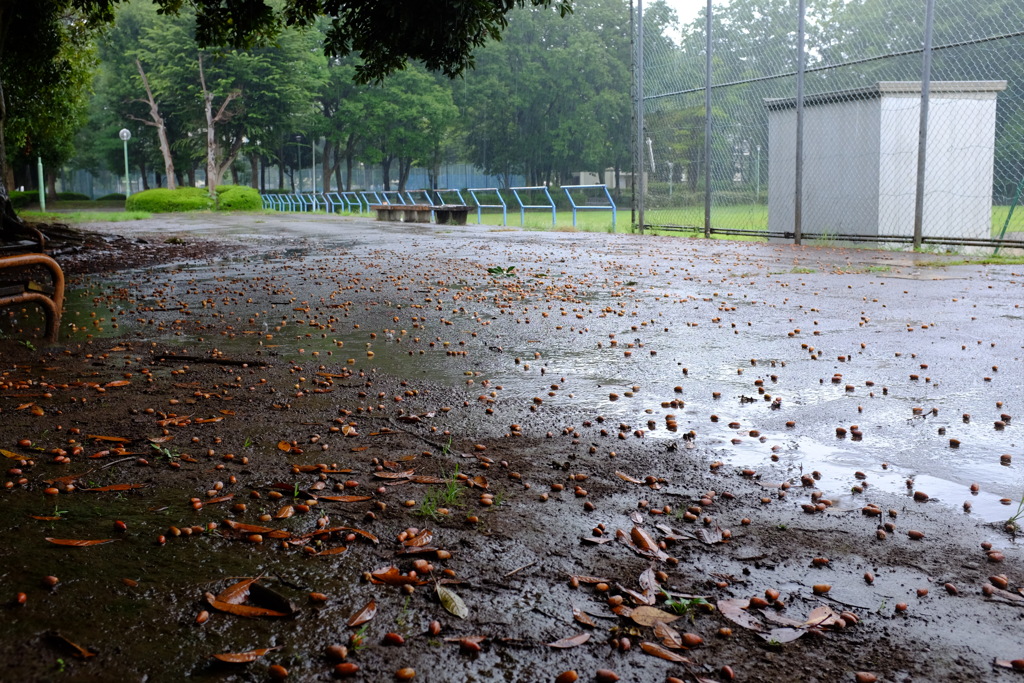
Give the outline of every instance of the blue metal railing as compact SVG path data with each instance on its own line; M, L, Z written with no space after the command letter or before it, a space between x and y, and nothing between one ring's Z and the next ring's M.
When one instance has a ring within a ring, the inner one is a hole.
M573 227L577 227L577 211L582 210L611 210L612 214L612 232L616 230L617 208L605 184L598 185L563 185L562 187L572 207ZM604 198L607 199L607 204L596 205L582 204L577 203L570 190L592 190L599 189L603 190Z
M546 186L533 186L529 187L515 187L509 188L512 192L520 208L521 223L521 227L525 225L525 213L527 209L550 209L552 218L552 228L556 223L556 206ZM529 204L525 203L521 192L527 195L527 201L532 196L538 191L542 192L547 201L547 204Z
M507 226L507 205L498 188L468 188L467 190L470 194L477 208L478 224L482 223L482 208L501 209L502 215L502 225ZM478 193L492 193L497 197L498 204L485 204L481 202Z

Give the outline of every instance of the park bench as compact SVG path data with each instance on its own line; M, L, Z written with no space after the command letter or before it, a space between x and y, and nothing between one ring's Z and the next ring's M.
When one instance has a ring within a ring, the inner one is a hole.
M394 204L375 204L368 208L376 212L378 221L392 221L429 223L431 219L431 212L435 207L425 204L414 204L410 205Z
M464 205L459 205L445 204L433 208L437 224L467 225L467 221L468 213L471 207Z
M64 296L64 274L58 263L43 252L46 242L42 233L34 228L26 226L24 232L26 237L0 235L0 309L34 303L43 309L46 319L46 336L49 341L57 341ZM49 282L39 282L39 275L49 275Z

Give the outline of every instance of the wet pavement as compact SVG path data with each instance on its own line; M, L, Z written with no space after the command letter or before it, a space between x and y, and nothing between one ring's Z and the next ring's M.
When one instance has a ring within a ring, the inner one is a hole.
M1017 598L981 593L990 573L1005 572L1010 597L1020 581L1020 546L1004 528L1024 493L1020 428L1024 412L1024 266L945 266L933 255L624 235L400 224L332 217L195 215L97 227L124 235L228 244L219 256L139 271L79 277L69 292L60 345L35 353L10 338L1 340L0 446L10 453L0 567L8 593L25 593L5 629L7 679L101 680L123 668L127 680L264 680L278 663L297 680L329 680L334 674L323 650L355 633L345 622L372 597L379 605L363 645L348 644L363 680L391 680L402 664L427 681L549 680L571 668L585 681L610 668L624 680L728 680L727 665L745 680L822 680L853 680L853 671L875 671L882 680L1009 680L1016 675L991 663L1024 657L1009 622L1020 617ZM648 627L611 612L603 592L570 585L569 575L598 577L637 591L637 578L650 565L664 572L663 589L716 603L781 590L791 620L822 604L857 613L857 626L783 644L723 618L728 602L673 624L705 639L682 663L639 650L638 643L656 640ZM407 527L431 528L442 555L428 555L471 609L466 623L445 611L433 582L412 590L366 584L364 574L393 563L404 572L412 565L394 539ZM287 625L212 611L202 595L258 573L299 607ZM609 538L635 526L667 542L668 562ZM339 531L345 552L312 557L330 544L301 535L339 525L371 530L380 543ZM288 530L287 540L252 543L221 523L225 519ZM729 529L728 543L674 542L659 524L675 529ZM458 483L447 515L423 508L446 484L410 480L415 474ZM213 665L210 654L279 646L250 664ZM116 538L96 547L55 547L44 538ZM52 632L98 652L80 662ZM544 645L582 631L590 641L565 650ZM281 492L312 511L282 517ZM1 320L5 334L33 323L19 313ZM371 498L353 503L318 499L354 490ZM595 628L573 620L573 605L597 616ZM486 636L482 651L444 638ZM401 650L381 643L386 631L404 634ZM84 489L142 483L144 488L87 493ZM982 541L1004 555L1000 563L982 551ZM39 587L47 574L61 576L56 588ZM445 624L438 636L426 631L435 618ZM482 489L454 476L484 477ZM824 575L832 589L815 592Z

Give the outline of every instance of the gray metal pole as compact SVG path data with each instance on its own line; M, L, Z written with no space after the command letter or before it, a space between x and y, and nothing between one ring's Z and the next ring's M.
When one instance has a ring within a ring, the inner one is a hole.
M636 141L638 162L635 169L639 174L636 184L637 217L640 234L644 233L645 215L646 176L643 151L644 147L644 130L645 126L644 115L644 48L643 9L642 0L637 0L637 51L636 66L637 70L636 79L637 103L637 136Z
M798 7L798 26L796 104L795 176L794 191L794 244L800 245L802 241L802 209L803 153L804 96L805 54L805 23L806 5L805 0L799 0Z
M712 177L711 168L712 130L711 96L712 60L712 0L707 0L705 28L706 36L705 85L705 131L704 154L705 197L704 205L704 237L711 237L711 181Z
M45 190L44 168L41 156L37 156L38 182L38 189L40 208L41 211L46 211Z
M922 246L923 238L923 219L926 164L926 151L928 135L929 106L932 56L932 45L934 14L934 0L926 0L925 30L923 56L918 149L913 244L915 250Z
M130 177L129 164L128 160L127 139L123 139L125 174L125 193L127 197L131 194Z

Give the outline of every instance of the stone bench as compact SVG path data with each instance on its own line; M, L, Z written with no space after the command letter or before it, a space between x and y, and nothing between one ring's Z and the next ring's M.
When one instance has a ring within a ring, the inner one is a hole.
M381 204L379 205L372 205L368 208L376 212L378 221L401 222L416 222L429 223L431 219L431 213L434 207L427 205L403 205Z
M464 205L452 205L446 204L440 206L434 207L435 220L439 224L466 225L469 211L471 207Z

